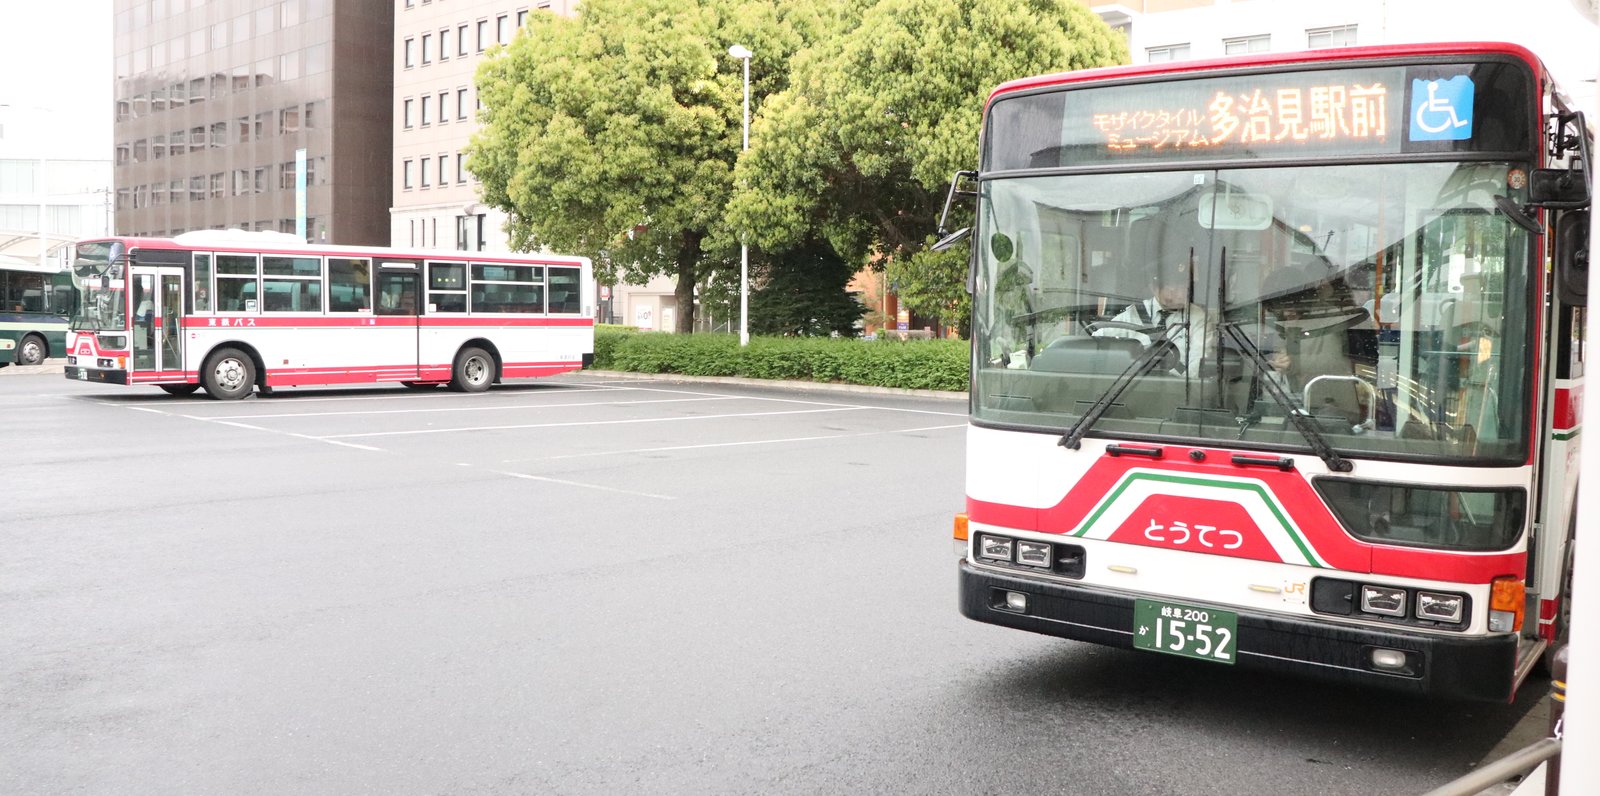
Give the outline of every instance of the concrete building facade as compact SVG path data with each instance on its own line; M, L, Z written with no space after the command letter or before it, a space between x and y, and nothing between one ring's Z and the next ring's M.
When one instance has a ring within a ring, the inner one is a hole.
M390 182L393 2L375 0L115 0L113 29L115 82L115 228L119 234L172 235L191 230L234 228L296 232L298 152L304 149L306 237L311 241L378 246L388 243L387 195Z

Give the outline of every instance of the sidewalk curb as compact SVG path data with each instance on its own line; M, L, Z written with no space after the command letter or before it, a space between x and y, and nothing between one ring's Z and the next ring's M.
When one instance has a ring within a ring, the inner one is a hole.
M643 373L620 371L585 369L576 371L574 375L591 375L608 378L669 382L674 383L706 383L761 387L794 390L807 390L864 394L886 395L967 401L968 392L881 387L865 385L797 380L774 380L739 377L699 376L671 373Z
M63 367L66 360L61 358L47 359L44 363L37 365L23 365L11 364L0 368L0 377L9 376L52 375L60 377L64 375Z

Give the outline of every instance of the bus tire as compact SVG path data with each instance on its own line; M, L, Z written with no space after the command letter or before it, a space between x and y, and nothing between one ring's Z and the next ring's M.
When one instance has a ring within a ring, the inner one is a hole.
M198 390L201 385L195 384L169 384L165 385L159 385L160 389L171 395L178 396L187 396L192 394Z
M496 367L494 359L486 352L476 347L466 347L457 355L452 372L451 389L461 392L483 392L489 389L494 379Z
M23 337L17 349L15 360L17 365L37 365L43 363L48 354L48 348L46 343L39 335L30 334Z
M200 374L203 387L210 397L221 400L236 400L249 395L254 387L256 379L255 367L249 356L236 348L223 348L210 356Z

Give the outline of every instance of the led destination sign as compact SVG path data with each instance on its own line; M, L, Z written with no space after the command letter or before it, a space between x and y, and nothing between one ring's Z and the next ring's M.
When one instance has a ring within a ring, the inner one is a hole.
M1059 90L1000 97L991 105L985 137L984 170L1057 168L1162 161L1226 160L1365 157L1432 152L1515 152L1531 147L1527 131L1532 128L1532 109L1507 100L1521 84L1531 82L1526 71L1511 63L1384 66L1215 76L1184 72L1157 82L1063 86Z
M1370 85L1346 84L1287 87L1268 90L1256 87L1243 94L1218 89L1202 106L1146 108L1095 113L1088 121L1100 134L1105 149L1118 152L1172 148L1217 148L1232 145L1263 146L1304 144L1322 142L1360 142L1381 145L1391 136L1390 85L1376 81Z

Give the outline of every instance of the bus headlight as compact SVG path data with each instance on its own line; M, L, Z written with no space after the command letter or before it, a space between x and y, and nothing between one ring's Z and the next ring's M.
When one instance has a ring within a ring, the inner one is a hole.
M1465 597L1461 595L1419 591L1416 600L1416 616L1420 619L1457 623L1461 622L1464 613Z
M1044 568L1048 568L1052 566L1051 555L1051 545L1047 543L1018 540L1016 544L1016 561L1020 564Z
M1368 585L1363 585L1361 593L1361 611L1380 615L1402 617L1406 615L1406 608L1407 596L1404 589Z
M979 557L995 560L1008 562L1012 560L1013 543L1011 539L987 534L979 534L977 549Z

